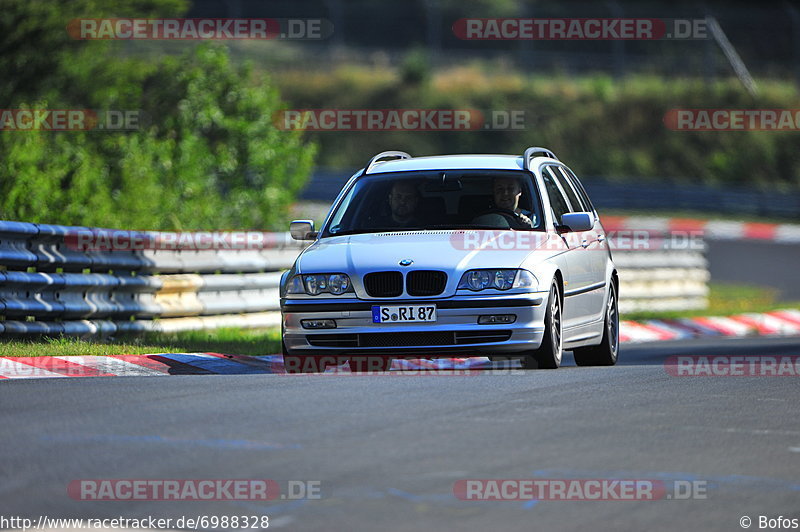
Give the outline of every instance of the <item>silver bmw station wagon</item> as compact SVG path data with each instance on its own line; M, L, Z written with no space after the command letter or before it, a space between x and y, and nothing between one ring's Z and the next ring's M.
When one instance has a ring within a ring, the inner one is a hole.
M326 366L347 359L353 371L388 370L394 357L417 358L487 356L491 359L520 359L524 368L559 368L564 350L572 350L577 365L615 365L618 353L618 277L599 217L577 176L549 150L532 146L521 155L456 155L416 157L397 151L379 153L343 186L319 232L309 220L292 221L290 232L296 240L313 240L280 281L284 362L288 372L323 371Z

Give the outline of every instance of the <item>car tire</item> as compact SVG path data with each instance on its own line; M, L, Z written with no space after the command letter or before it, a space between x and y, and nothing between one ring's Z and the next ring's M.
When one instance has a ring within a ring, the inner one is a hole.
M573 349L573 353L575 361L578 366L611 366L616 364L618 358L619 342L619 321L618 300L616 294L616 287L612 281L610 288L608 300L605 307L604 330L602 341L599 345Z
M376 372L389 371L391 367L393 359L391 357L359 356L354 356L349 358L349 365L352 372Z
M563 345L562 341L563 335L562 322L561 301L558 283L554 280L552 284L547 302L547 307L545 315L545 328L543 337L540 347L525 354L521 360L523 369L555 369L560 366L563 353Z

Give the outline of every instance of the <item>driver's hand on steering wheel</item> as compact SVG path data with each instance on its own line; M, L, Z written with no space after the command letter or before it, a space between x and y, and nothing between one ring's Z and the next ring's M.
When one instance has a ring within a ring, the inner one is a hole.
M515 213L516 217L523 223L531 227L533 227L533 223L531 219L526 215L524 213L518 212L520 213Z

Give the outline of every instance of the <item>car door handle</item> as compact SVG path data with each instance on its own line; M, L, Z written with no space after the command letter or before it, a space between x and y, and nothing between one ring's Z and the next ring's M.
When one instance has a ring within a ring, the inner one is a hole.
M581 243L581 245L583 248L587 248L589 245L588 241L587 239L583 239Z
M597 237L598 242L604 242L606 238L605 235L601 234Z

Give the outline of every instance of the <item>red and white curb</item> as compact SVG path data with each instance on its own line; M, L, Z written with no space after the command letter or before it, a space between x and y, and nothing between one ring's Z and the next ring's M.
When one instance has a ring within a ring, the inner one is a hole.
M787 224L709 220L686 218L676 218L641 216L602 216L601 220L606 231L645 231L662 233L685 232L701 232L705 238L715 240L744 240L748 239L767 240L782 243L800 243L800 224Z
M207 375L212 374L230 375L253 374L286 374L282 355L255 356L225 355L214 353L173 353L172 354L85 356L0 357L0 379L123 376ZM429 360L412 359L393 361L392 370L419 370L456 369L465 370L487 367L492 363L485 357L472 357ZM328 372L351 372L346 362L343 366L329 368Z
M143 355L76 356L0 357L0 379L131 376L275 374L286 374L281 355L260 356L226 355L215 353L170 353ZM620 341L627 343L647 342L709 337L786 336L800 335L800 310L789 309L757 314L752 313L723 317L701 317L664 320L650 320L638 322L624 320L620 321ZM418 359L393 360L392 370L466 370L492 367L492 363L485 357ZM350 371L346 364L335 368L329 368L327 372L346 373Z
M800 310L788 309L762 313L749 313L724 317L701 317L670 319L650 320L638 322L622 320L620 324L620 342L641 342L675 340L714 336L738 337L761 336L789 336L800 335Z

